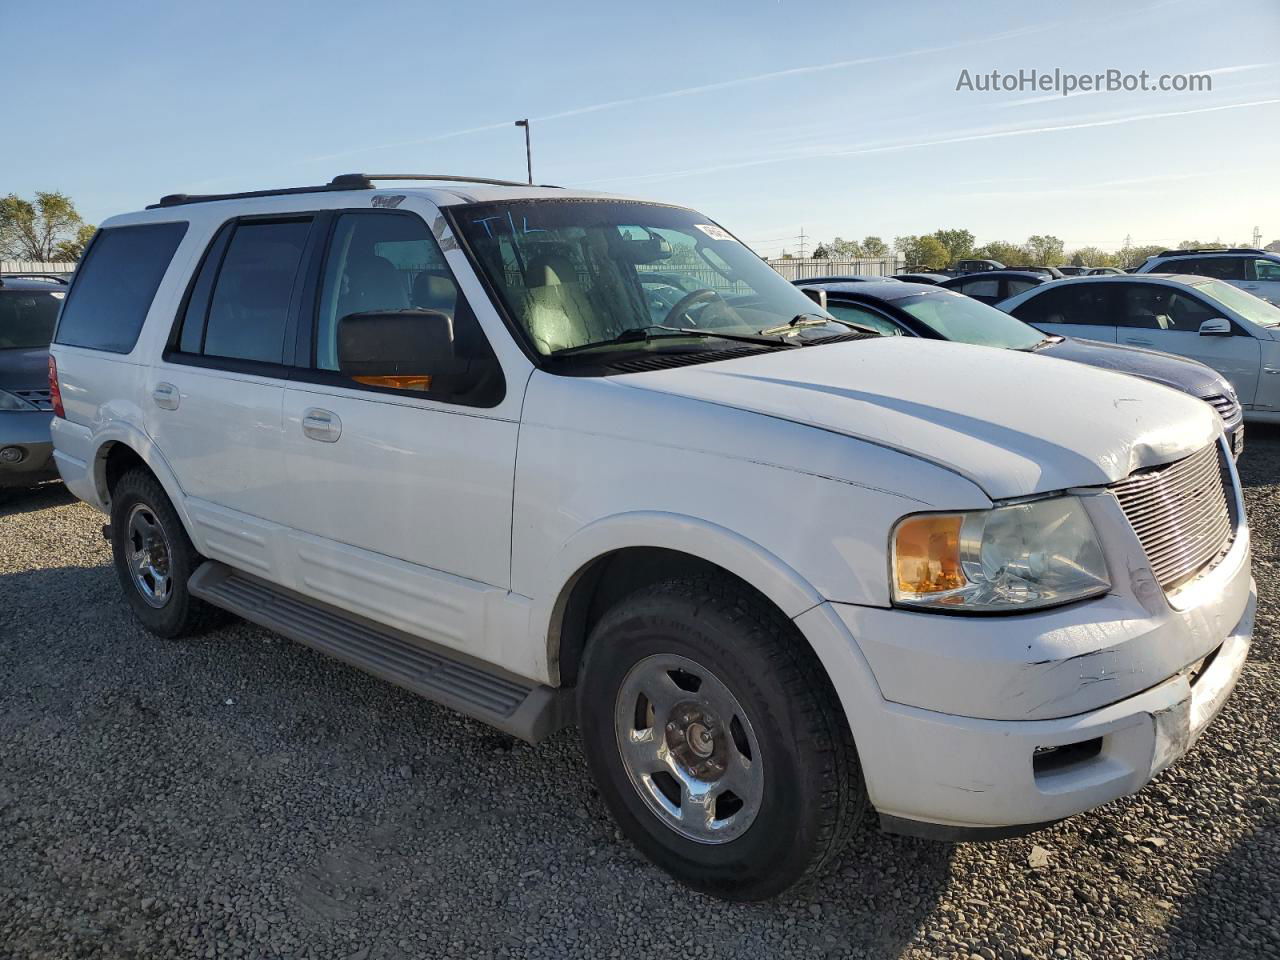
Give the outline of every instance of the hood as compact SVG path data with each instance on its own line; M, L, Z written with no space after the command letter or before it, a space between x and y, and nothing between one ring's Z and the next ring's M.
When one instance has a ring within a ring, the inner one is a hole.
M1143 380L1041 355L941 341L888 337L758 354L730 360L614 377L616 383L751 411L863 440L930 461L974 481L992 500L1113 482L1142 467L1168 462L1195 451L1217 438L1221 421L1207 404Z
M47 347L39 348L14 348L0 349L0 390L20 390L43 389L48 387L49 379L48 361L49 351Z
M1197 361L1143 348L1070 338L1064 338L1061 342L1049 345L1038 351L1040 355L1069 360L1136 376L1159 383L1203 399L1212 396L1234 396L1234 390L1220 373Z

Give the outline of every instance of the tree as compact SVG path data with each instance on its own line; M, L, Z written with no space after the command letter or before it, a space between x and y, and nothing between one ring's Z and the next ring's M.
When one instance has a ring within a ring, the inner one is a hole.
M1128 267L1135 267L1140 265L1149 257L1157 255L1167 249L1166 245L1154 244L1132 246L1123 251L1124 259L1121 266Z
M1038 265L1054 265L1061 262L1064 255L1064 243L1059 239L1049 235L1033 235L1027 240L1026 249L1033 264Z
M975 237L970 231L961 229L938 229L933 235L948 251L951 261L969 258L973 250L975 242Z
M948 266L950 255L948 249L933 235L918 238L917 249L917 265L929 268L944 268Z
M868 236L862 241L861 245L863 256L870 258L884 258L889 256L891 251L888 245L879 236Z
M34 203L13 194L0 198L0 255L14 259L44 261L75 259L92 234L92 228L86 225L67 196L56 192L36 192Z
M829 245L831 259L857 259L864 256L860 246L856 241L848 241L836 236Z
M829 259L829 253L825 245L820 242L811 255L811 259Z
M1269 252L1280 253L1280 240L1276 240L1266 246L1264 249Z
M1227 245L1220 242L1202 242L1198 240L1183 240L1177 245L1177 249L1181 250L1200 249L1226 249Z
M1097 267L1110 266L1119 266L1120 262L1116 255L1107 252L1095 246L1087 246L1076 249L1069 254L1068 258L1073 265Z
M991 259L1006 265L1018 265L1026 262L1030 257L1028 251L1023 247L1003 241L991 241L971 251L971 257L979 259Z

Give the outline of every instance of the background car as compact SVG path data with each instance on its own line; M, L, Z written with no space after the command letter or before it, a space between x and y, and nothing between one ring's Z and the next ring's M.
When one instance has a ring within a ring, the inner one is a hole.
M791 281L793 285L798 286L839 282L844 283L875 282L894 280L894 278L879 275L850 274L846 275L834 275L797 279Z
M1061 265L1056 268L1062 276L1072 276L1087 275L1092 268L1085 265Z
M58 476L53 462L50 423L53 414L48 383L48 355L53 328L68 285L63 279L53 277L0 275L0 488L28 486Z
M1087 269L1085 275L1090 276L1116 275L1123 276L1127 272L1117 267L1094 267Z
M1219 279L1248 291L1273 303L1280 303L1280 255L1255 248L1166 250L1150 258L1136 269L1136 274L1164 273L1194 275Z
M1051 279L1056 279L1061 278L1066 275L1059 268L1042 265L1017 265L1008 267L1009 270L1028 272L1039 274Z
M940 284L951 278L946 274L930 272L916 272L910 273L893 274L892 278L906 282L924 283L931 285Z
M999 304L1000 309L1048 333L1153 349L1193 359L1216 369L1232 383L1248 420L1280 423L1280 308L1221 280L1203 276L1144 274L1134 275L1067 278L1047 286L1025 291Z
M951 278L939 285L963 294L987 304L992 305L1024 291L1048 282L1051 278L1036 272L1016 270L1000 270Z
M1001 262L989 259L961 259L947 272L953 275L960 275L1006 269L1005 265Z
M1243 448L1244 433L1242 411L1230 382L1218 372L1201 363L1149 350L1058 336L1046 337L1043 332L999 310L939 286L906 283L846 284L811 284L806 290L821 291L827 311L842 321L859 325L884 336L914 336L1020 350L1033 350L1039 354L1127 373L1183 391L1210 403L1222 417L1233 453L1238 457Z

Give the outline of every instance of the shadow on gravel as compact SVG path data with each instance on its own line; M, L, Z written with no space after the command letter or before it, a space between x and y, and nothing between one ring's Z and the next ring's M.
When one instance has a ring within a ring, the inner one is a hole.
M58 506L63 506L73 503L75 499L61 482L53 481L32 488L14 489L0 489L0 517L24 514Z
M1164 944L1159 956L1175 960L1210 958L1225 960L1248 957L1280 957L1280 887L1270 890L1258 889L1259 882L1266 884L1270 866L1280 857L1280 819L1273 815L1238 840L1214 866L1201 876L1198 885L1181 900L1181 909L1169 921Z
M1280 427L1269 425L1247 425L1246 430L1246 438L1245 449L1237 465L1243 487L1265 486L1280 482Z

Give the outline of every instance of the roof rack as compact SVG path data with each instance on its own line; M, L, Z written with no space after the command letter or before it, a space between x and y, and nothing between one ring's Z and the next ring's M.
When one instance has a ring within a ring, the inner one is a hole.
M1265 255L1266 251L1255 248L1243 247L1234 247L1230 248L1193 248L1174 250L1165 250L1154 256L1165 257L1185 255L1212 254L1246 254Z
M215 201L338 191L375 189L375 181L437 181L523 187L531 186L523 182L471 176L439 174L380 174L349 173L336 176L327 184L219 194L172 194L163 196L157 204L148 205L147 209L152 209ZM553 185L542 184L538 186L549 187Z

